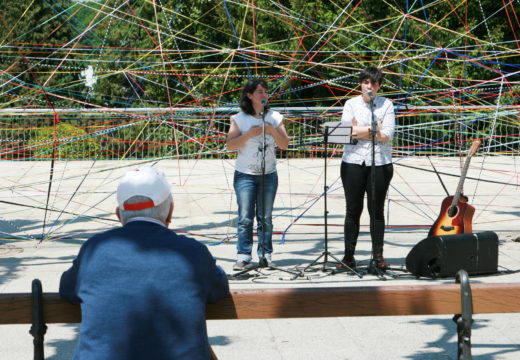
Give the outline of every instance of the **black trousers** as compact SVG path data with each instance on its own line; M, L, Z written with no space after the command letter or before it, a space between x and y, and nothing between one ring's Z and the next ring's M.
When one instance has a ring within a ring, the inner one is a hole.
M375 209L372 209L372 195L371 166L352 164L342 162L341 167L341 175L346 201L346 214L344 228L345 254L353 255L355 250L359 233L360 219L363 209L365 192L367 195L367 201L370 218L370 231L372 243L372 253L382 253L383 251L385 224L384 213L384 204L390 182L393 176L393 164L388 164L375 167L376 183Z

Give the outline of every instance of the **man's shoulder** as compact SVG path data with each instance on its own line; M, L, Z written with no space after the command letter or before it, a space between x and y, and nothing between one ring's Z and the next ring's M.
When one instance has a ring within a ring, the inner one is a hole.
M85 244L102 240L103 239L108 237L113 236L123 231L123 227L122 226L118 226L95 234L86 241Z
M173 245L178 244L176 245L181 245L184 247L189 247L195 249L197 248L202 249L207 249L206 245L203 244L194 238L183 234L179 234L180 230L176 231L163 226L157 226L153 231L157 238L167 240L167 243L171 243ZM145 225L144 224L142 229L150 233L150 229L144 229Z
M387 98L382 96L378 96L378 106L384 109L393 109L394 106L392 101L391 100Z
M346 99L345 106L357 106L362 105L363 101L361 94L356 96L352 97L347 100Z
M128 225L113 228L96 234L86 241L84 245L92 244L112 239L135 238L142 234L147 237L153 236L156 240L165 240L173 245L180 244L194 248L206 248L206 246L194 238L180 234L173 230L163 226L149 222L141 221L136 221L126 224Z
M206 245L193 238L189 236L177 234L178 233L173 230L169 230L173 235L175 237L175 241L180 242L182 242L188 246L191 246L195 248L203 249L207 249Z
M168 230L163 226L146 222L136 222L128 223L128 224L124 226L120 226L105 230L94 235L85 242L84 245L92 244L109 239L116 238L124 238L130 235L135 236L142 232L148 234L151 232L158 231L159 233L163 229ZM131 224L131 226L127 225Z

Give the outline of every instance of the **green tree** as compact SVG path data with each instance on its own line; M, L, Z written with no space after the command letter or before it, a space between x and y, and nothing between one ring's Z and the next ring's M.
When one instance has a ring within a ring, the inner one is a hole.
M53 148L55 147L54 157L58 159L96 159L100 154L101 145L90 137L85 130L60 122L56 126L42 127L34 130L30 140L28 141L27 148L31 150L33 158L38 159L42 159L52 158L53 152Z

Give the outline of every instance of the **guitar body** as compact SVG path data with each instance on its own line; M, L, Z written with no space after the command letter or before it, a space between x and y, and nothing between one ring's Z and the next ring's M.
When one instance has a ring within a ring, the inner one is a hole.
M472 220L475 210L475 208L468 203L468 198L462 195L456 207L456 212L450 217L449 211L455 196L449 196L444 199L441 205L441 210L439 216L430 229L428 236L454 235L455 234L472 233Z
M430 229L428 236L455 235L457 234L472 233L472 218L475 211L474 207L468 204L468 198L462 194L462 187L468 170L471 157L475 154L481 142L480 140L474 140L467 156L456 191L454 196L449 196L444 199L441 205L440 215Z

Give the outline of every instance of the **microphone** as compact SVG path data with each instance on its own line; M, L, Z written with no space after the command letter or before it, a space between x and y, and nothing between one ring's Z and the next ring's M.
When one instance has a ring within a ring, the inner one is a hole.
M375 93L374 95L373 91L369 90L371 91L367 91L366 94L370 99L372 102L375 98Z
M262 115L262 119L264 120L265 114L265 107L267 103L267 99L263 98L262 100L261 98L261 103L263 108L261 114Z

